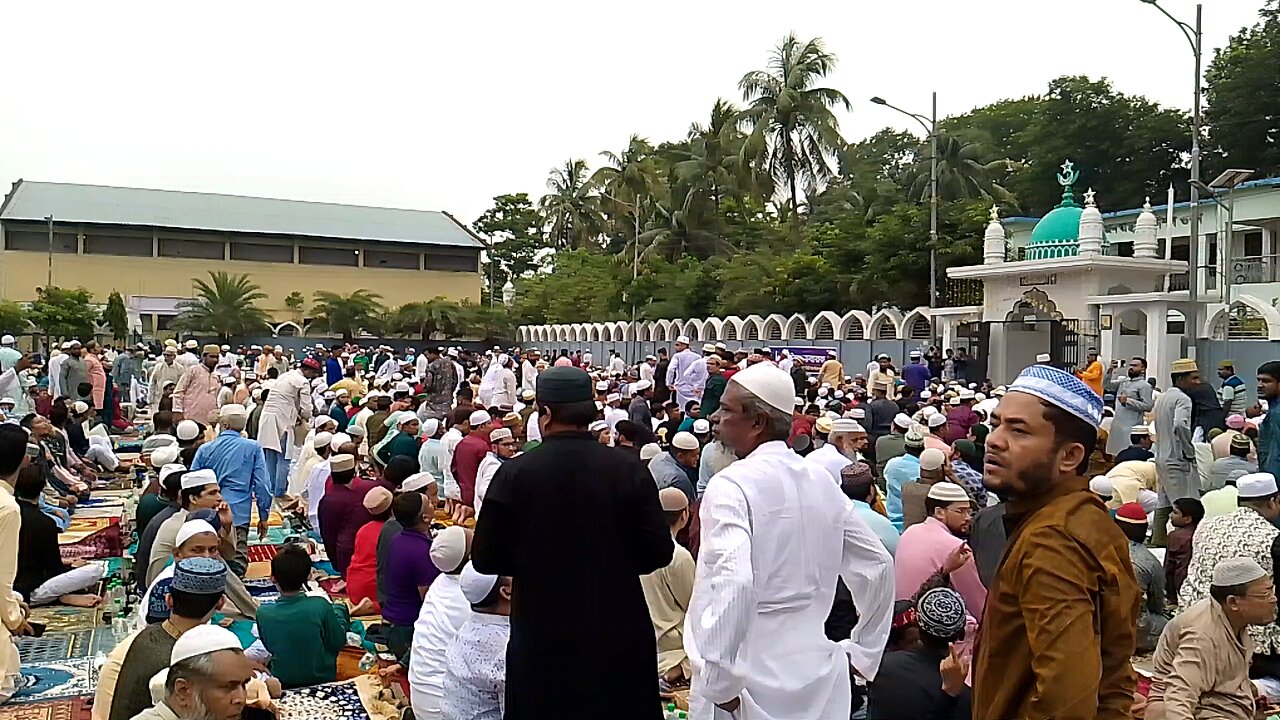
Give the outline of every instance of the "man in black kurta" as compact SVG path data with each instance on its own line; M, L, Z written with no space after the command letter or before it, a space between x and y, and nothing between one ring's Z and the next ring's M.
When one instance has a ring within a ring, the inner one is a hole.
M557 718L658 719L661 715L656 669L656 642L639 577L669 565L674 547L650 473L636 458L598 444L585 429L595 415L591 380L584 371L565 366L545 371L537 381L537 401L544 430L542 446L504 464L491 482L475 532L471 557L478 572L513 577L513 602L507 659L506 720Z

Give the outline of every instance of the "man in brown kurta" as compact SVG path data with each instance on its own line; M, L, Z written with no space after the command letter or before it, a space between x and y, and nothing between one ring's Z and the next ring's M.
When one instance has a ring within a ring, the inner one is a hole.
M1127 542L1099 499L1088 491L1086 479L1078 474L1095 447L1102 408L1100 398L1072 375L1048 366L1036 365L1025 369L993 412L993 429L986 441L985 484L1008 502L1004 522L1009 541L989 591L975 656L973 707L974 720L1062 720L1130 717L1135 682L1130 663L1140 596L1129 558Z

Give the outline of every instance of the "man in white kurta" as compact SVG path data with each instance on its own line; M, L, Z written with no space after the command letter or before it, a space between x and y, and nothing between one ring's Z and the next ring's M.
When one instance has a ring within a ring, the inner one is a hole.
M287 489L290 460L294 452L295 440L295 427L312 416L311 380L319 376L322 371L318 362L309 358L304 360L299 369L289 371L278 377L270 389L259 420L258 441L263 448L268 474L276 497L284 496Z
M1145 424L1145 415L1153 410L1154 402L1153 395L1154 389L1147 383L1146 372L1147 368L1145 360L1141 358L1133 358L1129 364L1126 379L1119 384L1116 392L1115 413L1111 423L1105 452L1112 456L1129 447L1132 431L1135 426Z
M787 373L763 362L735 374L727 387L719 413L721 438L743 457L712 477L700 504L701 542L694 591L685 626L685 646L694 668L689 713L694 720L737 717L758 720L842 720L849 717L851 699L850 666L869 681L876 676L890 629L894 591L892 558L825 469L793 453L783 437L771 438L759 414L745 419L744 390L756 396L782 419L790 415L794 389ZM861 617L851 637L838 644L827 639L823 630L839 580L844 580Z
M19 653L11 634L24 632L29 628L21 595L14 590L13 585L16 576L19 533L21 524L19 507L13 495L11 482L25 463L26 431L16 425L5 425L0 431L4 436L0 443L0 450L7 454L0 458L0 465L10 472L0 479L0 704L8 702L21 682ZM15 369L22 370L30 363L24 355L14 366L0 374L0 393L9 393L18 382Z
M676 342L677 351L669 363L665 380L667 386L675 392L677 401L682 411L688 402L696 398L693 392L693 386L689 379L685 377L686 371L699 359L698 355L688 348L688 337L680 336Z

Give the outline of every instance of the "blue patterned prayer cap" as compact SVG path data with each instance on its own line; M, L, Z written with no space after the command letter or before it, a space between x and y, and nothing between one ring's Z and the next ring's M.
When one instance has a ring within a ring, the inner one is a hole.
M1102 398L1077 377L1065 371L1051 366L1037 364L1024 368L1007 392L1020 392L1032 395L1056 406L1085 421L1097 429L1101 424L1103 409Z
M966 621L966 609L963 599L955 590L945 587L929 589L919 597L916 603L917 624L922 632L937 638L946 639L954 638L964 630Z
M225 591L227 567L221 559L202 557L194 557L180 560L174 569L174 574L170 589L196 594L220 594Z

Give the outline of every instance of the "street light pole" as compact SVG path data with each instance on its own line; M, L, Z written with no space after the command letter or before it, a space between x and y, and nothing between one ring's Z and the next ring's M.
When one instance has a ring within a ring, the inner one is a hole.
M53 260L54 228L54 216L51 214L46 217L48 233L47 260L48 269L47 270L47 276L46 289L52 286Z

